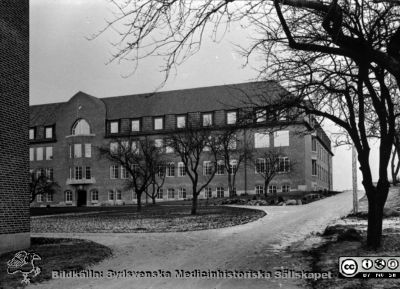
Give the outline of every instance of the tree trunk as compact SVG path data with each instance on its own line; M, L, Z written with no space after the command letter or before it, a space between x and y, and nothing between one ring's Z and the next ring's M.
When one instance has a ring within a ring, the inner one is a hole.
M268 187L269 183L268 180L264 180L264 193L265 199L267 199L268 193Z
M381 245L382 231L383 211L386 200L389 190L389 186L386 186L378 184L377 188L371 188L367 191L368 201L368 218L367 241L367 246L372 249L377 250Z
M196 215L197 213L197 200L198 196L194 188L193 189L193 197L192 202L191 215Z
M152 197L152 204L155 205L156 203L156 197L154 194Z
M228 169L228 185L229 197L232 197L233 196L232 191L232 184L231 175Z
M137 211L140 212L142 208L141 201L141 193L137 193Z

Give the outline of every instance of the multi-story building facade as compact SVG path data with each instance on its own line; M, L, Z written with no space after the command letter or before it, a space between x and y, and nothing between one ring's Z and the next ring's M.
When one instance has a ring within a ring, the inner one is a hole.
M127 174L124 168L99 157L98 148L109 145L116 138L140 138L146 136L160 143L172 133L193 122L220 130L227 126L235 125L245 106L248 112L248 101L256 91L271 97L278 95L283 90L277 83L268 81L160 92L155 93L103 98L98 98L79 92L66 102L31 106L31 114L29 135L31 173L44 174L59 183L60 191L50 196L38 196L33 205L74 205L127 204L136 202L135 192L125 189ZM235 188L236 194L260 194L267 190L271 192L282 192L332 189L332 154L329 139L321 128L313 129L305 117L291 122L283 120L272 125L264 114L247 125L238 127L239 144L243 139L254 151L254 158L261 159L262 152L277 147L282 154L283 168L272 181L268 188L264 188L263 178L257 171L256 164L240 165L236 176ZM183 199L191 197L191 182L184 172L183 165L175 154L166 147L165 154L170 154L166 174L166 178L162 191L158 196L159 200ZM217 197L228 196L227 172L221 169L199 197ZM207 159L202 164L203 173L207 173ZM293 167L289 166L289 162L296 163ZM279 128L271 130L274 126Z

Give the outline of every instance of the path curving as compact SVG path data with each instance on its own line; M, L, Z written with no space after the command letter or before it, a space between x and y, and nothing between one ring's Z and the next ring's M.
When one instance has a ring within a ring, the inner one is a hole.
M330 221L345 215L350 212L352 204L352 193L349 191L312 203L300 206L267 207L256 207L267 212L266 216L254 222L227 228L189 232L151 233L83 233L31 234L35 237L68 237L88 239L105 245L113 249L114 256L92 267L91 269L106 272L110 270L120 271L127 270L168 270L175 274L175 269L193 270L197 269L208 270L260 270L271 271L279 268L279 260L273 259L273 252L303 238L312 232L322 231ZM166 289L207 288L300 288L299 281L295 279L205 279L197 278L193 279L159 278L119 278L115 279L99 278L89 279L55 279L39 284L30 287L35 288L75 288L80 289L97 288L101 289L126 288Z

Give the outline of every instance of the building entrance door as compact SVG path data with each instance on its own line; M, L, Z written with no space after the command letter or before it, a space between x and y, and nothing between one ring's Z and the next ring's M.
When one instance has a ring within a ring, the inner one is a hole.
M86 206L87 202L87 192L84 190L78 190L77 193L77 206L79 207Z

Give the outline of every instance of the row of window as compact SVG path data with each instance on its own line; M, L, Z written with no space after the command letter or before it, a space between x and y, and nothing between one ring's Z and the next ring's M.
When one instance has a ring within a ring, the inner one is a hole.
M255 185L255 191L256 195L261 195L265 194L265 186L261 185L257 185L256 187ZM276 194L278 190L276 185L269 185L268 188L268 193L271 194ZM281 190L279 190L283 193L286 193L290 192L290 185L285 184L281 186Z
M157 199L177 199L175 198L184 199L192 197L192 193L181 187L177 189L173 188L167 188L165 193L163 189L160 189L156 196ZM213 190L211 187L207 187L203 190L202 194L204 198L211 198L214 196L221 198L227 196L227 192L224 187L215 187L215 192L213 195ZM122 201L122 190L108 190L108 201ZM99 192L95 189L90 191L90 199L92 203L98 202L99 198ZM68 190L64 194L65 198L65 202L70 203L73 201L73 192ZM265 194L265 190L264 186L260 185L255 185L255 191L256 195L261 195ZM278 190L277 185L269 185L268 188L268 194L276 194ZM281 186L280 192L285 193L290 192L290 185L285 184ZM137 196L134 191L132 194L132 200L136 200ZM42 197L40 194L40 201L39 200L39 195L37 200L38 202L42 202ZM53 196L48 194L48 202L50 197L53 202ZM233 195L235 195L236 189L235 187Z
M270 147L270 132L267 130L263 132L258 132L254 133L254 147L257 148L266 148ZM277 131L273 133L273 146L276 147L282 147L289 146L289 131L285 130L280 130L282 131Z
M91 158L92 154L92 146L90 143L80 144L82 143L77 143L75 144L70 144L69 147L69 158L80 158L84 157L87 158ZM84 150L81 149L83 148Z
M92 177L92 171L90 166L84 166L86 167L80 166L76 166L74 167L70 167L69 170L69 179L73 179L78 180L86 179L90 180Z
M314 136L312 139L312 151L317 153L317 155L318 159L322 160L324 163L328 163L329 159L329 154L327 150L319 143L318 143L316 138Z
M47 194L38 194L36 197L36 201L40 203L40 202L44 202L44 201L48 202L52 202L54 201L53 194L49 193Z
M53 158L53 147L49 146L50 147L39 147L33 148L31 147L29 151L29 155L30 161L34 161L35 159L38 161L47 160L52 160ZM36 158L35 157L35 156L36 154Z
M31 180L37 179L41 177L45 177L49 180L53 181L54 179L54 172L53 168L39 168L35 170L31 169L30 170L30 176Z
M270 147L270 131L265 131L263 132L256 132L254 135L254 148L266 148ZM273 143L274 147L282 147L289 146L289 131L276 131L273 135ZM164 148L165 153L172 153L174 152L173 148L164 144L164 139L155 139L154 142L155 147L160 148ZM117 153L119 144L118 142L110 142L110 152ZM139 141L131 141L131 150L139 153ZM237 144L234 137L229 144L229 149L233 150L237 148ZM125 148L129 148L129 141L122 141L120 146L125 146ZM210 150L208 146L204 147L204 151ZM76 146L78 145L78 151L80 151L80 144L74 144ZM91 144L85 144L85 153L86 151L86 146ZM72 155L71 148L70 149L70 156Z
M318 164L317 162L318 161L313 159L312 162L312 174L313 176L317 176L318 179L324 182L328 183L329 181L330 176L329 175L329 171L323 167Z
M52 126L46 126L44 130L44 133L45 139L53 139L54 137L54 127ZM33 140L37 138L37 135L36 128L30 128L29 131L29 140Z
M208 112L206 113L202 113L201 118L201 122L203 127L212 126L214 123L214 112ZM154 116L153 119L153 130L165 130L165 116ZM176 129L182 129L187 127L187 115L176 115ZM227 111L226 114L226 124L231 125L236 124L237 120L237 111ZM142 119L138 118L139 119L131 119L131 132L140 132L142 129ZM109 122L110 124L110 133L114 134L115 133L120 133L120 120L114 120Z
M119 179L117 178L125 179L129 178L129 174L125 168L126 167L115 165L110 165L110 178L113 179ZM175 177L176 166L174 162L166 163L166 166L159 166L158 173L159 176L163 176L165 171L166 177ZM285 173L290 171L290 161L288 157L279 157L277 164L277 173ZM269 170L269 162L264 158L259 158L256 160L255 173L264 173ZM209 161L203 161L203 175L208 176L212 175L214 170L214 166L213 162ZM217 163L215 175L225 175L226 171L224 161L218 161ZM186 176L186 171L185 166L183 162L178 162L177 169L177 176L182 177ZM231 160L228 171L229 174L235 174L238 169L238 164L237 160Z
M267 172L270 172L272 168L269 166L271 166L270 159L261 158L257 158L259 159L256 159L255 168L255 172L258 173L263 174ZM276 172L281 173L289 172L290 170L290 161L288 157L278 157L278 159L275 165L276 167Z

